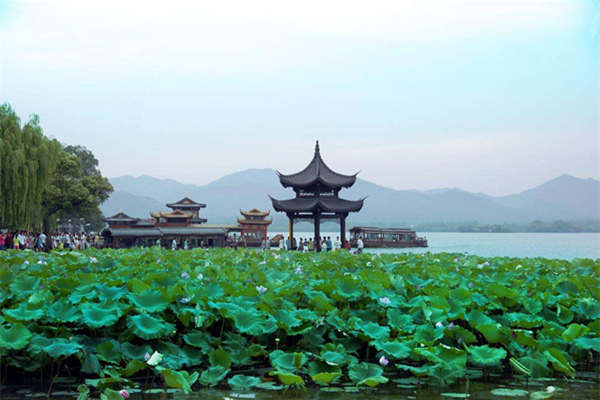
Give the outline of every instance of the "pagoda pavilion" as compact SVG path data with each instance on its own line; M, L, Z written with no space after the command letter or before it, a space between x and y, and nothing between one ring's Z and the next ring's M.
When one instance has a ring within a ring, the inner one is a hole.
M261 211L255 208L246 211L244 210L240 210L242 217L238 217L237 221L241 229L241 236L248 247L258 247L267 236L267 231L268 227L272 222L272 218L265 218L271 213L268 211Z
M340 174L330 169L325 163L321 157L318 140L317 140L313 158L306 168L295 174L285 175L277 171L280 182L284 187L292 187L296 194L295 198L284 200L278 200L271 197L273 206L276 211L285 212L289 219L289 242L293 244L293 222L299 220L314 220L314 231L315 249L320 252L320 221L326 219L340 220L340 236L343 247L346 241L345 234L346 229L345 224L346 218L350 212L358 212L363 206L364 198L356 201L339 198L339 191L343 188L349 188L355 183L357 174L351 175Z

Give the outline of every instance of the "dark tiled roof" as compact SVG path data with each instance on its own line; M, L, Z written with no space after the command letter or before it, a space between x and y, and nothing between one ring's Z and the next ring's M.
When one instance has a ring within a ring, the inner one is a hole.
M161 232L157 229L147 228L122 228L120 229L109 229L112 236L117 237L144 237L148 236L157 237L161 236Z
M188 197L187 196L182 199L174 203L170 203L166 204L168 206L166 207L175 208L173 207L182 208L201 208L206 207L206 204L200 203L198 203L192 200Z
M319 210L326 212L357 212L362 208L364 199L354 201L342 199L334 197L329 198L321 197L316 197L304 198L299 197L287 200L279 200L271 198L274 209L281 212L310 212Z
M238 217L237 220L239 224L252 225L268 225L272 223L272 219L268 218L269 219L251 220L247 219Z
M120 211L120 212L110 217L105 218L104 221L111 222L131 221L136 221L136 219L129 216L122 211Z
M240 213L245 216L268 216L270 213L270 211L261 211L255 208L254 208L250 210L240 210Z
M206 228L202 227L196 227L192 228L188 227L161 227L160 230L162 234L167 236L170 235L209 235L220 234L224 235L228 232L226 228L216 228L210 227Z
M346 175L340 174L330 169L325 163L321 157L318 141L317 141L315 149L314 157L305 169L295 174L285 175L277 171L281 184L285 187L289 187L304 188L309 187L318 183L327 187L334 188L351 187L355 182L357 174L351 175Z

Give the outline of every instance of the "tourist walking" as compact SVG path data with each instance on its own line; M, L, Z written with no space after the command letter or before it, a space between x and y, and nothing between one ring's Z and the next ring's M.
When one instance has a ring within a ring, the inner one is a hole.
M340 250L341 248L341 243L339 235L337 238L336 236L336 240L334 246L335 250Z
M357 249L356 254L361 254L363 252L364 244L361 236L360 235L357 241Z
M177 243L176 239L173 239L171 244L171 248L172 250L176 250L177 248Z

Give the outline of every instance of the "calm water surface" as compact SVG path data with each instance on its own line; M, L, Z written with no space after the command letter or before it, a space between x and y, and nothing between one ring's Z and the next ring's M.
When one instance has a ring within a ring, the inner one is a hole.
M425 236L428 240L429 248L393 249L366 249L371 252L384 253L411 252L415 253L432 252L466 252L477 255L484 256L538 257L568 259L579 258L600 258L600 233L474 233L418 232L418 236ZM311 238L312 234L308 232L297 232L294 237ZM322 235L334 237L339 236L339 232L323 232ZM286 235L288 234L283 232L270 232L270 236L279 233Z

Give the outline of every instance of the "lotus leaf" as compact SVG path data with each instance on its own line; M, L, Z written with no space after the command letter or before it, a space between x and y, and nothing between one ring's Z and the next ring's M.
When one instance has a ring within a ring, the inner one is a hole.
M145 362L139 360L133 359L135 360L130 360L125 367L121 371L121 375L127 378L128 378L136 374L141 371L146 369L147 365Z
M149 289L139 294L135 294L131 295L131 301L139 308L149 313L160 312L167 308L168 304L164 297L162 293L158 291Z
M71 303L64 299L60 299L50 305L47 312L48 316L51 320L56 321L62 323L70 323L78 321L80 319L81 315L77 307L73 306Z
M397 331L402 332L410 333L414 332L415 328L411 315L403 313L400 309L388 309L387 312L388 321L390 326Z
M350 300L357 299L362 293L361 285L359 280L349 275L347 275L338 280L337 286L336 293L343 298L349 299Z
M191 385L196 382L200 374L197 372L190 374L186 371L174 371L169 369L157 367L157 368L163 377L168 387L182 389L186 393L191 393Z
M304 385L304 380L300 376L290 372L276 371L274 371L269 374L272 375L276 375L281 383L287 386L300 386Z
M81 304L80 309L83 315L83 322L91 328L98 328L112 325L121 317L122 313L121 309L114 303L105 302L103 303L85 303Z
M351 365L348 369L348 374L350 379L357 385L366 385L371 387L376 386L381 383L385 383L389 380L383 376L383 369L379 366L375 364L369 363L360 363Z
M492 348L486 345L481 346L470 346L468 349L474 363L478 365L487 366L497 365L506 358L507 354L506 350L499 348Z
M297 370L303 366L308 359L306 355L302 353L286 353L280 350L276 350L269 354L271 364L277 371L284 372L293 372Z
M226 381L234 390L248 390L260 384L261 380L257 377L241 375L234 375Z
M203 331L190 331L190 333L184 335L184 341L188 344L195 347L201 348L204 352L208 353L208 352L212 351L212 343L214 339L208 334Z
M63 338L53 338L52 340L48 339L48 343L41 349L52 358L57 359L70 356L77 353L82 350L81 345Z
M359 324L359 330L366 336L374 340L386 340L389 336L389 328L378 324L373 322L363 322Z
M114 364L119 364L122 358L122 354L119 343L113 340L109 340L99 344L96 347L96 355L100 360Z
M34 321L39 319L44 316L44 309L42 304L37 304L23 302L17 308L11 309L5 309L4 314L13 319L17 321Z
M211 366L206 370L202 372L199 382L204 385L212 387L216 385L225 378L229 371L229 370L221 366Z
M598 337L594 338L586 337L579 337L574 340L574 342L575 346L581 349L588 350L593 350L600 353L600 338Z
M521 397L526 396L530 393L526 390L519 389L503 388L498 388L491 390L491 394L496 395L494 396L515 397Z
M12 350L18 350L22 349L27 346L32 336L31 332L23 325L18 323L8 327L0 326L0 348Z
M175 326L160 319L144 314L140 314L135 316L128 316L127 325L133 332L137 336L143 339L154 339L169 336L175 333Z
M384 342L377 341L375 344L376 348L386 353L387 355L397 359L401 359L408 358L412 351L411 347L410 347L405 343L397 341L390 341Z
M562 351L558 349L554 348L550 348L543 353L548 359L554 368L556 370L564 373L574 378L576 370L570 365L566 357Z
M589 330L590 329L586 327L578 324L570 324L561 335L563 339L567 342L569 342L581 336L584 336Z
M39 288L41 283L41 279L35 276L19 275L9 286L11 292L18 298L22 298L28 296Z
M219 365L228 370L231 365L231 358L228 352L224 351L224 350L219 348L210 353L209 360L211 365L215 366Z

